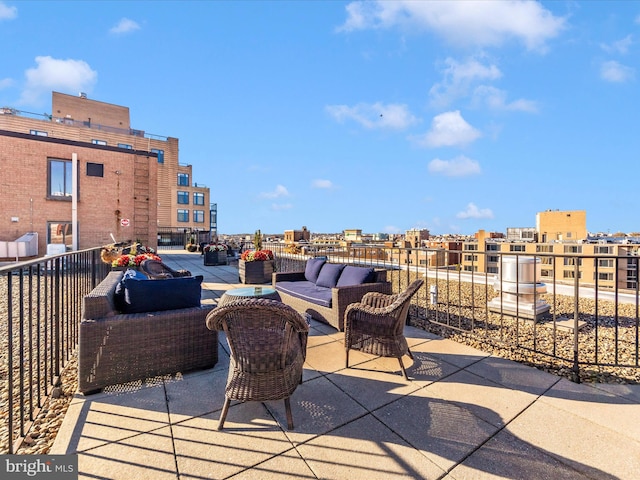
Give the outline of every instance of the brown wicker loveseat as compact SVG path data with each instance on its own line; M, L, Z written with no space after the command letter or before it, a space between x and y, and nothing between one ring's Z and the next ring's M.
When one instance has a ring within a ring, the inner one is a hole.
M386 270L380 270L349 265L329 263L322 257L308 259L304 271L292 272L275 272L272 277L272 284L279 294L283 303L287 304L302 314L309 314L314 318L329 324L340 331L344 331L344 315L348 305L359 302L366 293L373 292L392 294L392 284L386 281Z
M78 373L78 390L85 394L95 393L107 386L173 373L213 367L218 360L218 333L207 329L205 319L212 307L211 305L169 310L121 314L116 308L115 290L123 276L123 272L111 272L92 292L84 297L83 310L79 334ZM170 280L148 280L147 288ZM162 299L158 297L157 302L161 303Z

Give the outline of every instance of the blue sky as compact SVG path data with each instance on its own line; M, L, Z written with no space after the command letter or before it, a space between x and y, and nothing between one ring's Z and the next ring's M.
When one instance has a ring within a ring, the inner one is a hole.
M306 226L313 232L336 232L357 227L365 232L402 232L410 228L428 228L432 234L473 234L479 229L503 232L509 227L535 227L535 213L549 209L586 210L589 232L639 232L640 120L640 1L478 1L255 1L111 1L0 1L0 105L37 113L50 113L52 90L75 95L85 91L89 98L130 108L132 127L149 133L180 138L180 162L193 164L194 180L211 188L211 201L217 203L220 233L262 232L275 233Z

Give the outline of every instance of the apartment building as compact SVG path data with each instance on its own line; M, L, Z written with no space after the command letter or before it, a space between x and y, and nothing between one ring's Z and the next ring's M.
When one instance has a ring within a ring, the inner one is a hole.
M310 232L305 225L301 230L284 230L284 243L293 243L301 241L306 241L307 243L310 239Z
M526 240L506 240L493 238L484 231L479 231L473 240L463 243L461 270L469 272L479 272L499 275L501 254L519 254L539 257L541 261L541 282L572 282L579 281L582 286L597 285L604 289L636 289L638 285L638 256L640 252L640 244L619 243L604 239L592 241L587 239L586 220L586 213L582 211L561 212L556 210L538 213L536 234L539 238L554 239L541 242ZM559 239L573 237L572 241Z
M210 192L207 187L193 183L192 166L179 163L178 138L156 136L131 128L129 108L88 99L84 94L74 96L52 92L52 115L34 115L5 107L0 110L0 173L3 183L1 193L3 208L0 220L0 240L13 240L27 232L37 232L39 240L38 252L42 256L50 244L64 244L69 249L91 247L117 241L138 240L151 246L157 246L159 230L187 232L211 230Z

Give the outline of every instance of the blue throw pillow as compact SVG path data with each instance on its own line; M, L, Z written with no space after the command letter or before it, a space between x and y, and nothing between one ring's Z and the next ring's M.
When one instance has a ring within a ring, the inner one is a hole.
M148 278L143 272L133 269L127 269L124 273L120 281L116 286L114 294L114 304L115 308L119 311L124 311L126 307L125 296L125 288L124 284L125 280L131 278L141 280L148 280Z
M326 257L317 257L308 259L305 268L305 280L315 283L317 282L318 276L322 267L326 261Z
M322 267L318 276L316 283L317 286L331 288L336 287L338 279L342 271L346 266L343 264L337 264L325 263Z
M340 276L337 283L337 287L358 285L366 283L371 283L374 273L373 268L351 266L349 265L345 267Z
M124 281L125 293L125 306L122 313L138 313L159 311L180 309L200 306L201 294L201 286L204 276L180 277L157 280L141 280L134 278L129 278Z

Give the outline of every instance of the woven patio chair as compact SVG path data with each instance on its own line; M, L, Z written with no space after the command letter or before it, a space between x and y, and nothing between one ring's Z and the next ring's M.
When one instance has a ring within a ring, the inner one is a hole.
M150 278L155 279L170 278L174 278L187 276L191 276L191 272L187 270L173 270L161 261L152 259L146 259L141 262L140 266L140 270Z
M219 421L218 430L223 428L231 400L248 401L264 401L284 399L288 429L294 429L290 403L290 397L302 380L303 364L305 360L309 327L304 317L292 308L276 300L262 299L245 299L226 304L216 308L207 315L206 324L210 330L224 330L230 349L230 364L225 393L225 400Z
M350 349L358 350L366 353L384 357L394 357L398 359L404 378L409 380L402 361L402 356L407 354L413 359L412 355L403 332L411 299L424 282L419 278L408 286L406 290L398 294L389 295L373 292L367 293L360 302L351 304L347 308L345 315L345 333L346 365L349 369L349 353Z

